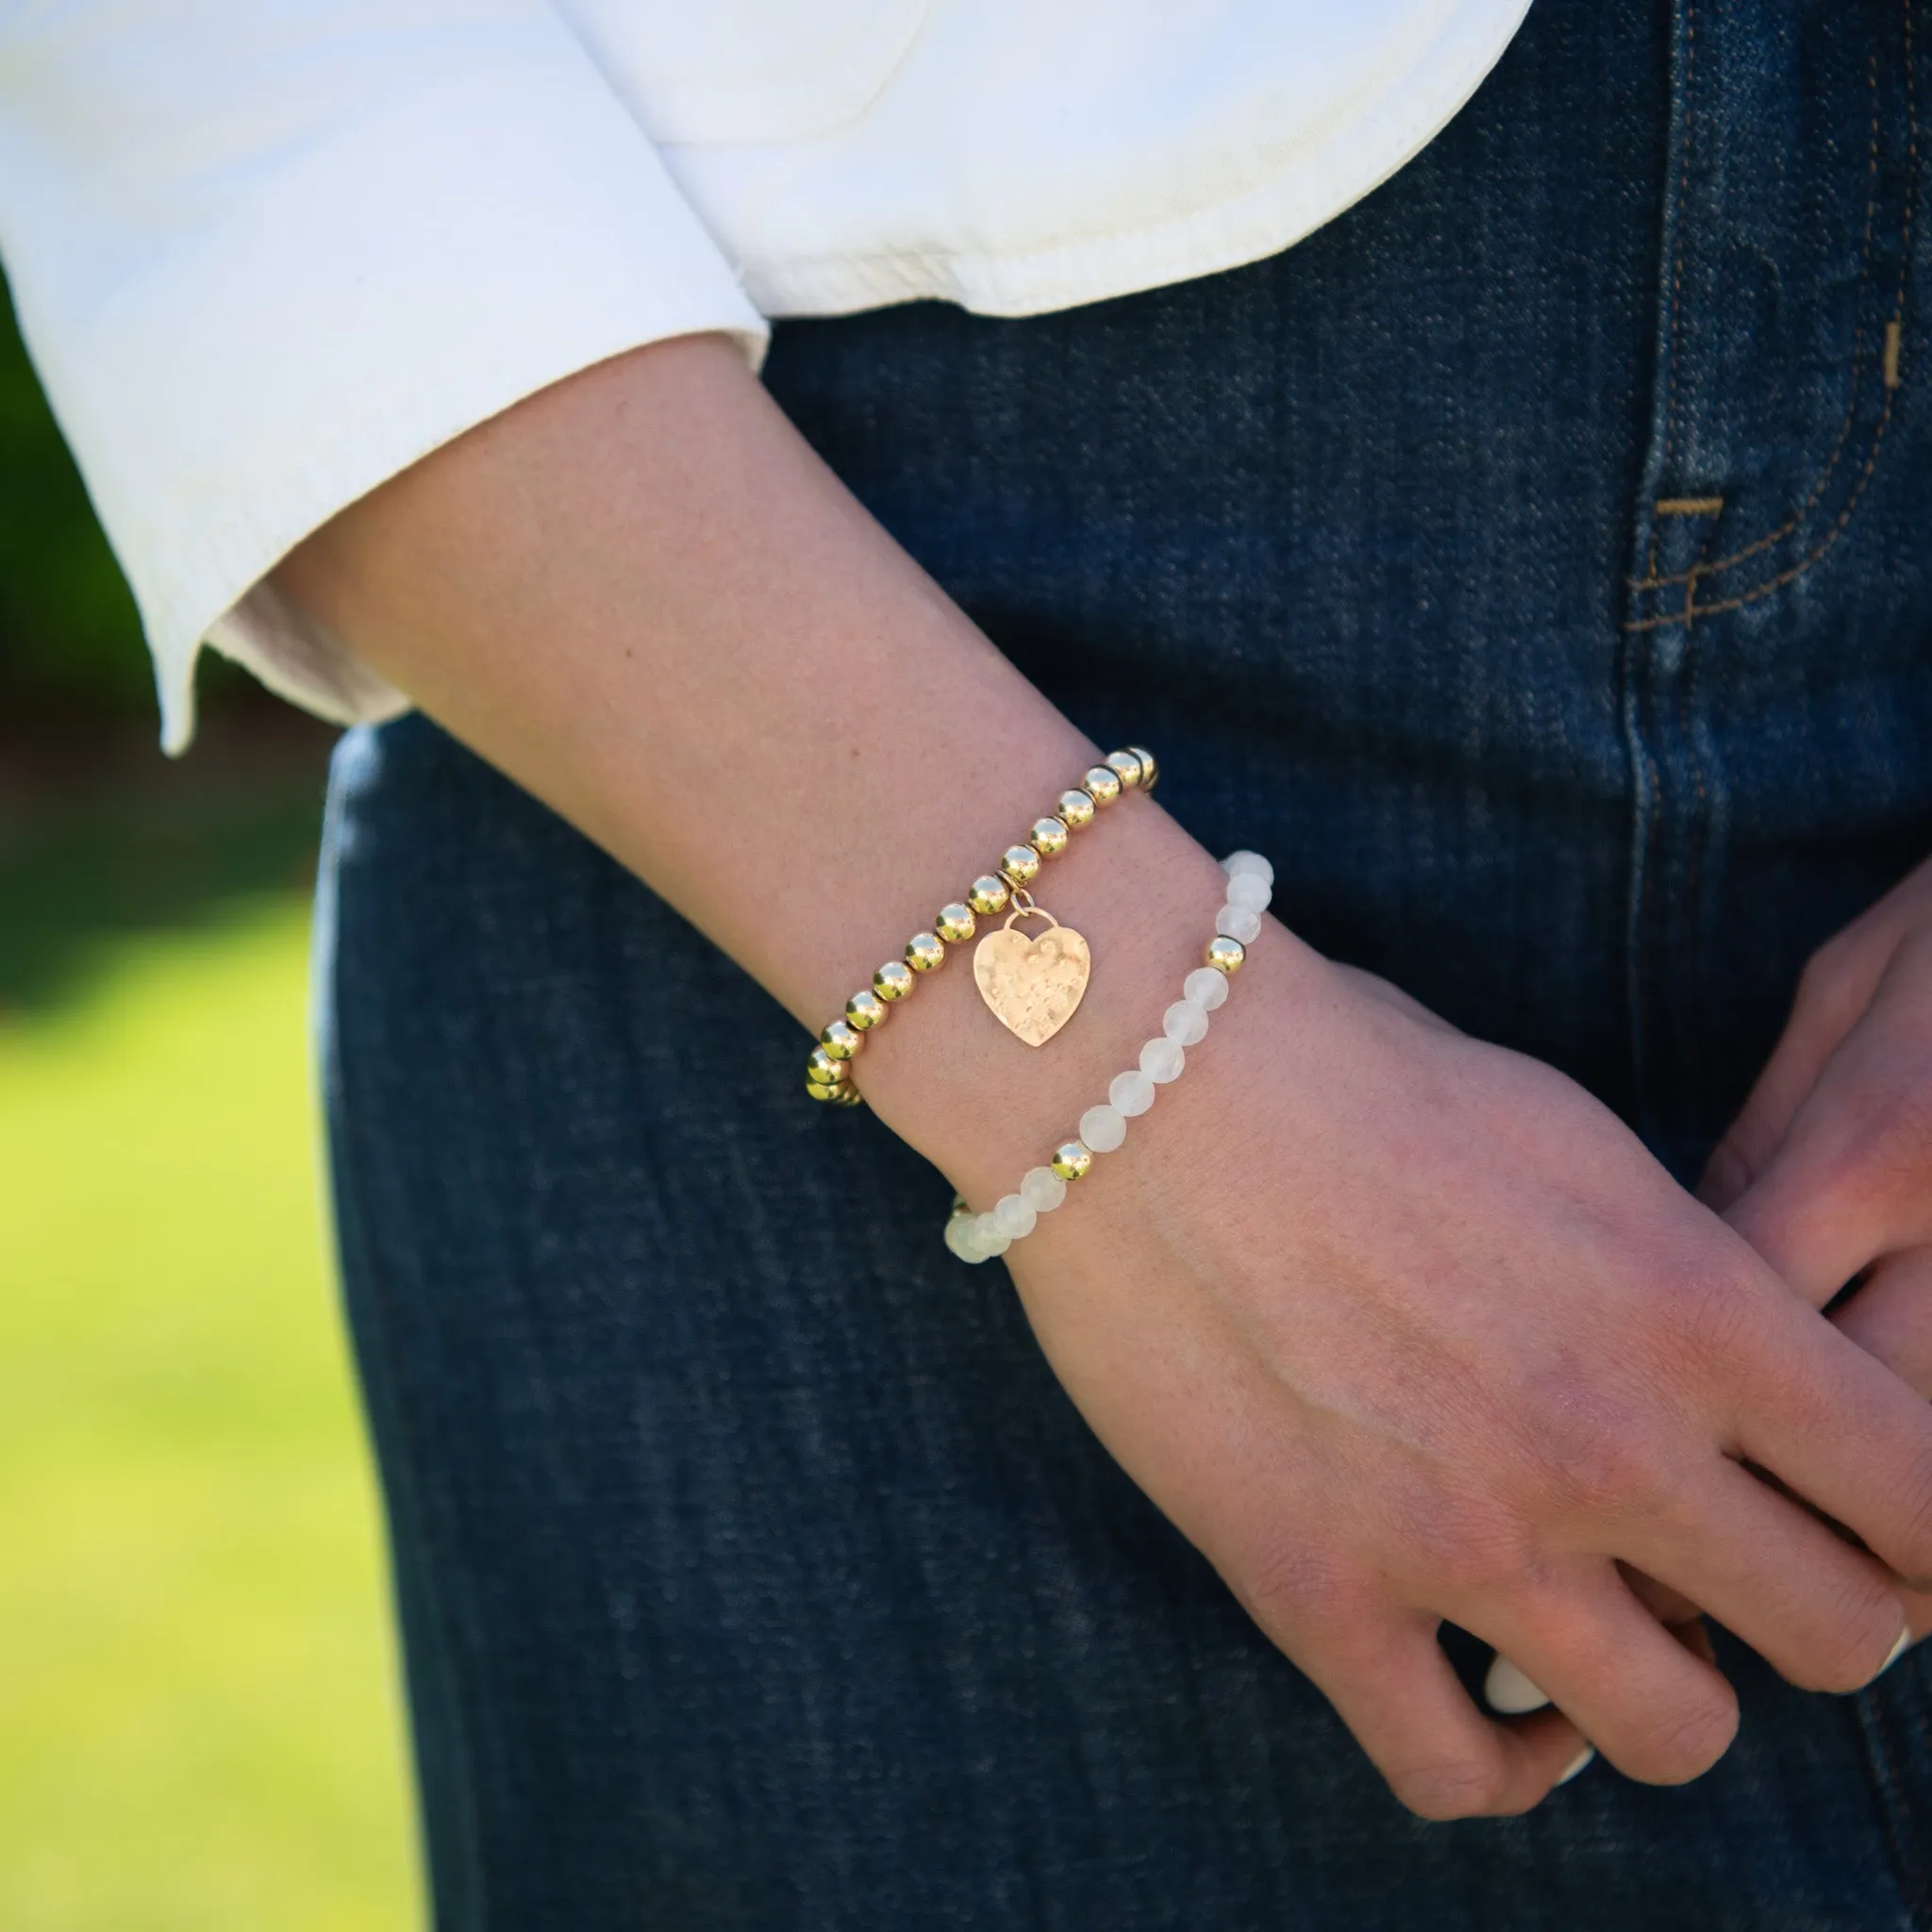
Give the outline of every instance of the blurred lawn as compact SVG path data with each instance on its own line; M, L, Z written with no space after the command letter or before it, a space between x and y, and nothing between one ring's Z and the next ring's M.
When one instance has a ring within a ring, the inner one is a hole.
M272 837L224 805L219 835L118 810L69 817L0 852L0 1928L30 1932L395 1932L416 1922L414 1858L375 1504L320 1233L305 1017L308 908L295 881L313 824L308 791Z

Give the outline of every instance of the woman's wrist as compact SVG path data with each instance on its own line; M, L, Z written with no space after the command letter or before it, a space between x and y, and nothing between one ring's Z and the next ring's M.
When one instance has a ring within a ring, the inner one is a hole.
M865 515L769 404L730 345L702 340L660 344L562 383L449 446L336 519L281 567L282 590L468 742L572 821L676 906L814 1032L1072 785L1102 751L1051 706ZM1079 1010L1044 1047L1026 1047L991 1018L974 987L971 953L926 975L867 1041L854 1074L885 1122L975 1195L1001 1191L1069 1132L1127 1053L1155 1029L1221 900L1218 863L1145 795L1130 790L1043 868L1039 899L1092 944L1092 981Z
M937 972L922 975L916 990L869 1039L853 1071L868 1103L893 1130L935 1162L977 1205L986 1205L1073 1132L1080 1113L1105 1090L1108 1078L1158 1025L1179 980L1196 964L1226 883L1217 861L1151 799L1129 793L1045 870L1033 891L1057 920L1085 936L1092 953L1092 977L1074 1017L1041 1047L1027 1046L993 1019L974 983L970 948L961 948ZM988 826L987 841L997 849L1001 828Z

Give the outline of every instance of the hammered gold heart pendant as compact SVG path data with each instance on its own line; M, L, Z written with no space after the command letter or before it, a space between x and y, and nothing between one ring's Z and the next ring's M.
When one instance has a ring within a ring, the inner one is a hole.
M1026 1044L1039 1047L1062 1028L1081 1003L1092 969L1087 940L1075 930L1058 924L1042 908L1016 908L1003 926L982 938L974 952L974 978L983 1000L1001 1024ZM1049 920L1050 929L1033 939L1012 929L1013 920L1035 913Z

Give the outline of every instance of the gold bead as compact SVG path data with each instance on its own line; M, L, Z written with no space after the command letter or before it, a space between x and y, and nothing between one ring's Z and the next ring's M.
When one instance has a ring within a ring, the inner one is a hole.
M823 1103L836 1102L844 1091L848 1090L849 1083L819 1083L808 1079L805 1085L808 1095L814 1100Z
M1088 1174L1092 1163L1092 1155L1082 1141L1076 1139L1063 1143L1056 1149L1050 1159L1051 1170L1061 1179L1070 1182L1076 1181Z
M905 954L906 963L916 973L931 972L943 964L946 957L944 945L935 932L917 933L908 942Z
M916 983L912 972L904 959L892 959L884 963L873 975L873 989L879 998L889 1002L900 1000L908 996Z
M1010 900L1007 883L996 874L987 874L974 880L969 891L968 902L976 914L991 917L1005 910Z
M1245 958L1244 949L1240 942L1226 936L1217 935L1208 942L1204 954L1204 963L1230 975L1239 971Z
M976 928L974 913L965 904L955 902L941 908L934 922L934 930L942 941L950 944L961 944L973 937Z
M865 1105L862 1095L856 1087L848 1085L836 1091L833 1096L833 1104L848 1108L858 1107Z
M1117 750L1108 755L1105 762L1115 773L1124 788L1134 789L1141 783L1142 772L1139 758L1129 750Z
M1062 792L1057 802L1057 814L1071 830L1076 831L1089 825L1094 818L1096 808L1094 799L1084 790L1071 789Z
M1092 799L1096 807L1104 808L1115 802L1121 794L1122 787L1120 776L1108 765L1097 765L1089 769L1081 780L1082 787Z
M874 991L865 988L854 993L846 1003L845 1018L851 1025L861 1032L868 1031L884 1022L889 1013L889 1008Z
M1048 816L1037 820L1029 831L1028 841L1042 858L1058 857L1065 851L1070 837L1068 827L1059 818Z
M1141 768L1141 787L1143 791L1152 790L1158 776L1158 767L1153 754L1143 747L1136 745L1127 747L1128 752L1139 760Z
M844 1059L834 1058L822 1044L814 1047L808 1057L807 1077L808 1081L823 1085L843 1085L849 1076L849 1067Z
M841 1018L828 1024L820 1036L820 1041L827 1055L837 1060L848 1060L857 1055L863 1045L863 1035Z
M1038 876L1041 863L1040 856L1030 845L1018 844L1008 847L1001 858L999 869L1010 883L1016 886L1027 886Z

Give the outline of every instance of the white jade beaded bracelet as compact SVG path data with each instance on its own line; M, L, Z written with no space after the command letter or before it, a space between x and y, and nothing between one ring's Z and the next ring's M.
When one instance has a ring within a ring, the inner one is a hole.
M1057 1209L1066 1199L1069 1185L1089 1174L1094 1156L1117 1151L1126 1140L1127 1121L1151 1109L1158 1088L1177 1078L1184 1070L1187 1049L1206 1038L1211 1013L1228 998L1228 977L1243 963L1245 944L1256 938L1272 897L1274 872L1269 860L1252 852L1239 850L1222 862L1229 881L1202 965L1186 974L1180 998L1165 1009L1160 1035L1143 1042L1137 1066L1113 1076L1106 1101L1089 1108L1079 1120L1077 1137L1057 1148L1050 1163L1028 1170L1016 1191L1003 1196L991 1210L976 1213L957 1197L943 1234L946 1245L959 1259L977 1264L1004 1253L1012 1241L1033 1232L1040 1215Z

